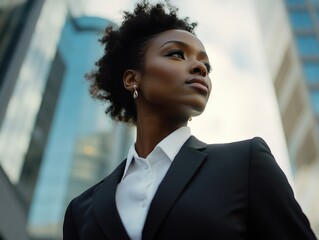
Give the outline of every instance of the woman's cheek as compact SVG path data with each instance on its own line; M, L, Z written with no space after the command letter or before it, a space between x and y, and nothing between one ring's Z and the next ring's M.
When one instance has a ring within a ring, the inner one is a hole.
M181 69L171 64L171 65L159 67L155 69L154 70L154 78L155 76L157 80L163 82L163 83L172 85L172 87L176 85L180 85L180 83L185 81L187 79L183 79L186 78Z

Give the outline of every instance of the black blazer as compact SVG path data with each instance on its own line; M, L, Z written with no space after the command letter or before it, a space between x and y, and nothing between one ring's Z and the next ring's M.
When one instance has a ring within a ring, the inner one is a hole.
M208 145L191 136L180 150L159 187L151 203L142 234L143 240L159 239L164 240L183 240L188 239L199 240L203 239L232 240L304 240L316 239L311 229L308 221L295 199L291 188L284 174L277 164L265 142L260 138L233 143ZM113 240L125 240L129 239L118 213L115 201L115 191L124 171L125 160L109 176L71 201L66 211L63 229L64 240L100 240L104 239Z

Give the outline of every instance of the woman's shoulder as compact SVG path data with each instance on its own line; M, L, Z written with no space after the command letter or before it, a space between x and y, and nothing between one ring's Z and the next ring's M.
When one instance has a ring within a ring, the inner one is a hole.
M266 142L263 138L259 136L255 136L255 137L239 140L227 142L216 143L212 143L208 144L210 146L219 147L226 146L224 147L239 146L244 146L252 144L259 144L263 145L268 146Z
M232 166L238 169L244 170L249 172L259 168L269 169L269 172L277 171L279 167L270 149L265 141L260 137L252 137L254 138L237 141L225 143L209 144L208 143L207 148L205 151L212 163L217 162L221 165L227 165Z
M248 139L241 140L229 142L208 144L207 146L209 151L224 151L230 153L234 153L238 151L243 152L249 153L249 154L260 151L266 151L270 153L271 153L270 149L264 139L260 137L257 136L252 138Z

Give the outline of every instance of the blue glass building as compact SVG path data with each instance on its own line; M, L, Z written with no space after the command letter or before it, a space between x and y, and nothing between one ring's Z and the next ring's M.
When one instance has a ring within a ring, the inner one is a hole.
M295 43L299 53L300 62L301 62L303 69L309 92L310 100L312 104L316 117L317 121L317 126L319 126L319 0L285 0L287 11L289 16L295 39Z
M100 180L117 165L119 161L123 160L131 141L131 133L126 126L112 122L104 113L105 106L100 105L93 101L88 92L88 84L83 76L92 70L95 62L104 51L98 41L104 28L110 23L104 19L93 17L82 17L76 18L68 17L63 29L58 47L58 55L66 67L62 79L62 84L47 144L44 150L42 162L29 216L29 230L34 239L60 239L63 219L66 206L71 199L87 188Z
M0 239L29 239L26 230L27 215L31 198L38 173L41 151L45 145L61 81L52 80L64 74L64 64L56 53L57 45L61 30L65 21L67 5L62 1L51 1L14 0L12 1L2 1L0 5L0 161L1 169L0 190L1 194L0 201ZM47 109L46 114L38 114L41 109ZM58 68L51 68L53 60ZM52 78L48 78L50 71Z

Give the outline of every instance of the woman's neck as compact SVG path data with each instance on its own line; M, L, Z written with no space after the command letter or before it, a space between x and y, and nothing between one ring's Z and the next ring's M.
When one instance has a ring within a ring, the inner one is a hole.
M137 121L137 136L135 146L137 152L140 157L146 158L153 150L158 143L166 137L177 129L183 126L187 126L187 122L179 123L175 123L169 122L153 117L148 116L147 118L139 118Z

